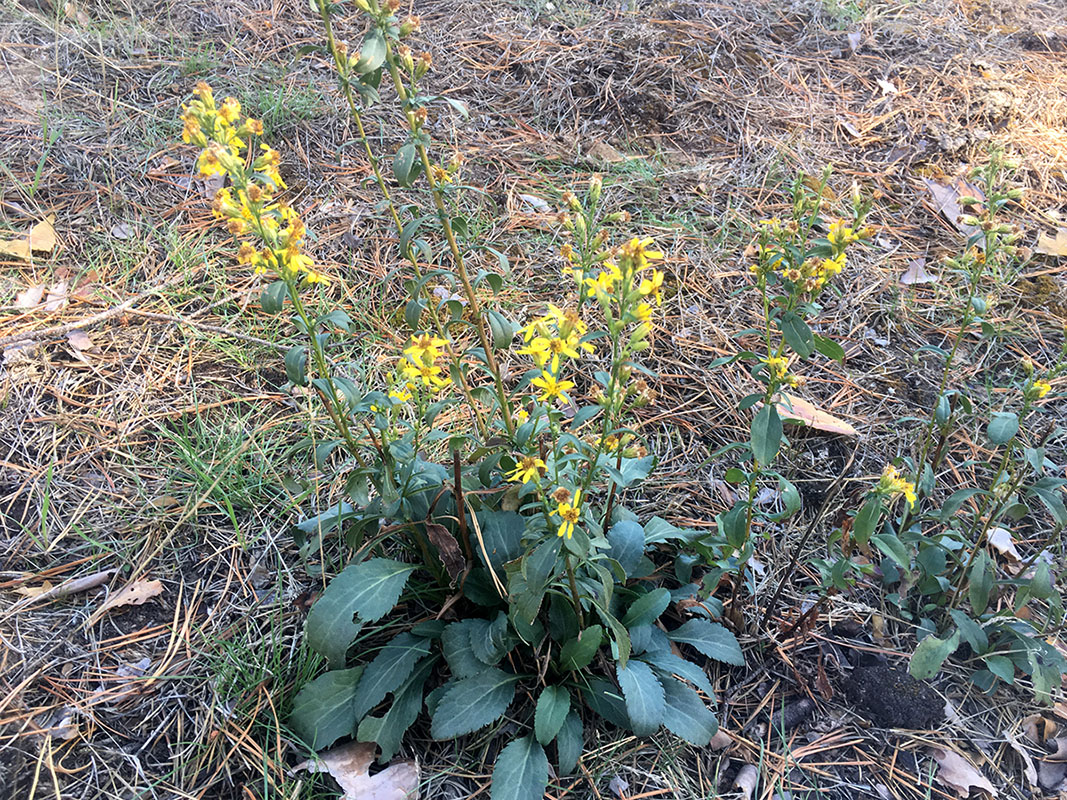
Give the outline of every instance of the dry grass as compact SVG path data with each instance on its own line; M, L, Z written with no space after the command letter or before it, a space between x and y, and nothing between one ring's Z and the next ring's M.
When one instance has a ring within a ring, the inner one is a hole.
M194 80L208 78L263 116L286 156L285 177L316 238L314 249L343 280L333 290L365 333L361 354L372 362L395 336L395 244L375 216L374 197L322 60L295 54L319 34L303 3L78 3L66 15L37 0L0 10L0 224L19 230L53 212L62 245L53 257L0 265L3 364L0 368L0 638L0 797L330 797L326 783L287 773L299 754L283 728L288 696L318 668L298 641L309 597L345 555L328 547L304 559L288 525L329 496L330 486L299 497L286 453L307 424L298 403L284 392L275 340L285 323L255 313L258 285L219 250L174 119ZM840 299L829 302L820 323L849 353L845 368L819 361L807 368L806 396L865 432L858 444L798 431L788 455L806 499L804 525L827 503L826 518L907 442L895 420L926 408L936 389L934 368L911 354L950 335L953 281L908 289L897 278L916 256L933 265L960 242L923 193L923 178L953 179L996 141L1022 157L1027 200L1017 214L1031 241L1067 216L1067 16L1058 0L925 0L915 3L666 2L643 5L636 15L591 3L433 2L419 3L440 90L470 105L472 119L441 114L434 133L464 154L487 198L470 209L487 240L502 242L515 267L507 301L520 309L555 297L555 242L510 213L520 192L550 200L595 170L605 173L607 202L628 209L670 255L669 317L656 336L661 398L644 423L662 461L657 480L628 499L635 509L705 528L731 499L712 451L740 436L747 421L732 409L750 387L743 371L708 371L710 361L741 346L732 336L758 319L739 286L748 222L781 211L781 187L796 171L835 166L832 193L844 198L853 179L874 194L879 237L852 265ZM856 647L898 658L892 614L866 596L832 601L811 634L788 631L806 604L812 575L780 573L800 530L777 531L762 546L758 598L789 582L768 630L746 632L749 668L718 673L723 727L734 739L726 753L599 734L576 781L562 781L555 797L608 797L611 777L625 778L628 797L705 797L727 790L742 763L761 765L760 796L828 797L948 797L932 779L924 744L948 742L980 754L1003 797L1026 797L1021 763L1003 738L1029 710L1024 692L984 699L953 673L936 684L960 715L937 732L901 732L869 727L853 714L838 688ZM1000 321L1014 332L1005 351L971 348L953 379L959 384L995 383L1018 355L1046 360L1062 342L1066 266L1038 257L1015 284L992 285ZM484 764L498 746L487 736L456 749L416 730L409 742L430 777L425 797L487 796ZM165 592L147 603L93 619L105 594L138 577L162 579ZM37 602L18 591L105 571L104 588ZM13 309L16 291L65 281L69 302L53 311ZM816 704L810 718L782 731L771 712L805 696ZM963 430L952 444L958 464L979 451L979 439ZM74 328L87 331L95 349L79 351L66 336ZM840 623L858 623L858 639L832 633ZM387 147L398 135L384 123L378 132ZM341 35L355 41L361 31L341 24Z

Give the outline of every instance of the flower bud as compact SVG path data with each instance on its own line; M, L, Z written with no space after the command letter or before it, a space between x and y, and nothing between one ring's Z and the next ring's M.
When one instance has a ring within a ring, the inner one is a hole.
M414 74L417 79L423 77L429 70L432 65L432 55L428 52L423 52L419 57L414 70Z
M592 204L595 205L599 202L602 191L602 178L599 174L595 174L590 178L589 193L589 197Z
M420 27L420 18L416 15L408 15L399 26L399 35L401 38L405 38L418 31Z

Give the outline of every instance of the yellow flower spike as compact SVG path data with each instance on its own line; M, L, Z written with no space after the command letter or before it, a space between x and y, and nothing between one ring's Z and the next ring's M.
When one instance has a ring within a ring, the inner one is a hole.
M557 532L558 537L572 538L574 529L581 516L580 508L581 496L581 491L580 489L575 492L573 501L560 503L556 509L556 513L562 520Z
M530 456L526 456L519 461L511 472L507 474L506 478L510 481L524 484L531 482L539 483L542 473L546 468L546 464L539 458Z
M544 371L541 376L535 378L531 381L531 385L541 390L538 400L542 402L559 398L562 399L566 392L576 385L571 381L565 380L561 381L554 375Z

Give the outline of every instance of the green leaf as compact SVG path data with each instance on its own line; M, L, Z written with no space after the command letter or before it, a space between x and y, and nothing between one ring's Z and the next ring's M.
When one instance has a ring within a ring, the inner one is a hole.
M540 743L547 746L556 736L562 727L571 707L571 699L569 691L565 687L549 685L541 692L536 706L534 723L535 729L535 736Z
M1011 412L995 412L991 416L987 429L987 435L991 442L996 445L1004 444L1014 438L1019 429L1019 421L1017 415Z
M950 610L950 615L957 626L963 639L972 649L977 656L983 654L989 647L988 637L981 625L964 612L957 609Z
M896 535L887 533L888 534L877 534L871 538L871 542L886 555L888 556L904 570L909 570L911 565L906 547Z
M593 625L582 630L578 637L569 641L561 647L560 658L560 668L567 671L584 669L593 659L603 640L603 628L598 625Z
M471 629L476 620L472 619L466 619L451 623L443 630L441 638L443 654L454 678L467 678L485 671L486 665L477 659L474 655L471 643Z
M275 281L264 288L261 294L260 303L263 310L268 313L277 313L281 311L288 296L288 288L284 281Z
M806 359L814 353L816 348L812 332L802 318L793 311L784 313L779 323L786 343L799 355Z
M493 770L490 800L543 800L549 777L549 762L541 745L530 736L525 736L510 743L499 753Z
M399 148L393 160L393 168L396 179L402 186L410 187L420 174L422 163L418 158L414 142L408 142Z
M816 334L813 339L815 350L827 357L840 363L844 363L845 352L841 346L834 341Z
M1014 684L1015 667L1014 662L1008 657L1001 655L989 655L982 658L989 671L1008 684Z
M622 621L623 625L628 628L651 624L657 620L670 603L670 590L661 587L651 591L635 600L630 606Z
M707 674L697 665L667 650L645 652L640 658L654 667L664 676L678 676L690 682L706 694L708 698L713 700L715 697L713 688Z
M288 350L284 358L285 369L287 378L290 382L297 386L306 386L307 382L306 373L306 368L307 348L303 346L296 346Z
M288 720L289 725L305 743L315 751L329 747L338 739L352 733L356 723L356 717L352 707L352 702L363 667L359 666L353 668L326 672L303 686L295 697L292 712Z
M506 612L500 610L492 621L479 619L473 620L469 629L472 651L477 659L487 665L495 665L510 649L507 644L508 622Z
M518 677L491 667L481 673L451 683L441 697L431 721L431 733L435 739L449 739L472 732L491 723L505 713L513 698Z
M387 694L397 689L409 677L417 662L431 652L429 640L404 632L395 637L383 647L367 667L352 701L356 719L360 720L384 699Z
M981 615L986 610L995 579L994 567L987 553L982 549L977 553L968 578L968 598L974 615Z
M694 690L679 681L672 679L667 679L662 682L667 710L662 723L668 730L693 745L699 747L707 746L718 729L718 723L714 714Z
M331 667L343 666L346 650L361 628L362 622L374 622L390 611L397 602L409 576L416 567L389 559L375 558L347 567L331 581L308 615L305 628L308 644L316 651L327 657ZM354 621L357 615L361 622Z
M375 26L367 34L361 46L359 58L353 69L356 74L361 75L371 72L384 64L386 56L386 43L382 31Z
M650 667L643 662L631 659L624 668L621 664L616 664L616 673L625 701L628 716L631 721L633 732L638 735L647 735L653 733L663 722L666 708L663 686Z
M876 529L884 511L880 496L876 494L871 494L854 518L852 530L855 540L862 545L867 543Z
M735 635L721 625L700 619L692 619L667 634L672 641L688 644L709 658L737 666L744 665L744 657Z
M388 761L399 751L403 735L414 722L422 710L424 685L437 658L430 658L421 662L405 682L393 693L393 702L381 717L366 717L359 724L356 738L360 741L377 743L381 750L379 762L384 763Z
M629 520L623 520L612 525L607 534L610 545L607 555L617 561L621 565L628 576L632 575L640 563L644 553L645 539L644 531L641 525Z
M778 453L783 433L783 424L774 405L768 404L763 406L753 419L751 426L751 445L754 456L760 465L766 466L773 463Z
M917 679L924 680L930 679L937 675L945 661L958 648L960 641L960 634L957 629L951 636L943 640L931 635L926 636L918 645L910 660L909 667L910 674Z
M519 514L513 511L483 511L478 514L478 519L489 562L495 570L501 570L504 564L517 558L523 553L522 538L525 531L525 519ZM484 564L485 558L479 546L478 553Z
M558 775L568 775L573 772L584 749L584 735L582 721L576 711L571 710L568 714L556 737L557 761Z
M597 676L593 676L588 679L588 686L580 688L587 705L597 714L617 727L629 730L632 726L625 703L617 687L605 679Z
M517 325L499 312L492 309L488 311L488 317L492 341L492 345L494 349L503 349L509 347L517 331Z

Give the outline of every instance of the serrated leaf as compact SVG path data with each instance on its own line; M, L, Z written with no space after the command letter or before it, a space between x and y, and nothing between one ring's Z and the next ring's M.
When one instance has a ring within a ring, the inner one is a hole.
M543 800L549 777L549 763L542 747L532 736L525 736L510 743L501 751L494 766L490 796L491 800Z
M630 606L622 621L623 626L629 628L651 624L657 620L670 603L670 591L663 587L659 587L636 599Z
M643 662L631 659L624 668L621 664L616 664L616 673L624 698L628 716L635 734L642 735L652 734L663 722L666 707L663 686L650 667Z
M437 658L429 658L420 663L408 678L394 693L392 703L381 717L366 717L358 725L357 740L367 742L375 742L381 750L379 762L384 763L388 761L399 751L403 735L417 718L422 709L424 685Z
M435 739L449 739L472 732L493 722L505 713L514 696L518 677L491 666L479 674L451 683L441 697L432 718L431 733Z
M714 714L694 690L674 679L665 679L662 683L665 698L666 708L663 724L668 730L698 748L708 745L718 729L718 723Z
M351 734L356 724L356 717L352 707L352 702L363 668L359 666L353 668L326 672L303 686L294 698L293 709L287 723L313 751L330 747L337 739Z
M560 658L560 667L564 670L582 670L592 661L603 640L603 628L598 625L592 625L581 631L578 637L565 643L561 649Z
M596 676L588 678L588 686L580 688L582 695L587 705L597 714L609 722L620 728L627 730L631 729L631 722L629 718L625 702L618 688L603 678Z
M623 520L612 525L607 535L610 545L606 555L619 562L628 577L636 570L644 553L645 539L643 527L638 523L628 520Z
M642 655L641 660L650 664L666 676L678 676L688 681L706 694L708 698L714 700L715 696L710 680L704 670L694 663L682 658L669 650L653 650Z
M471 619L466 619L448 624L442 633L442 651L454 678L467 678L486 670L486 665L477 659L474 655L471 644L471 629L475 620Z
M573 772L584 749L584 733L581 719L577 712L573 710L568 713L556 737L557 763L557 770L560 775L568 775Z
M416 567L389 559L375 558L347 567L331 581L308 615L305 628L309 646L326 657L332 667L343 666L346 650L360 630L362 622L374 622L390 611L396 604L409 576ZM356 622L357 614L361 622Z
M360 720L384 699L387 694L397 689L410 675L419 660L430 654L431 650L429 640L404 632L395 637L383 647L367 667L359 683L353 702L356 719Z
M474 654L477 659L487 665L495 665L508 652L507 641L508 624L507 615L504 611L500 611L492 621L479 619L471 621L470 632L471 647Z
M709 658L738 666L744 665L744 657L735 635L721 625L704 620L692 619L667 634L672 641L688 644Z
M571 699L569 691L563 686L550 685L545 688L539 696L535 711L534 725L536 738L543 745L548 745L558 734L571 708Z

